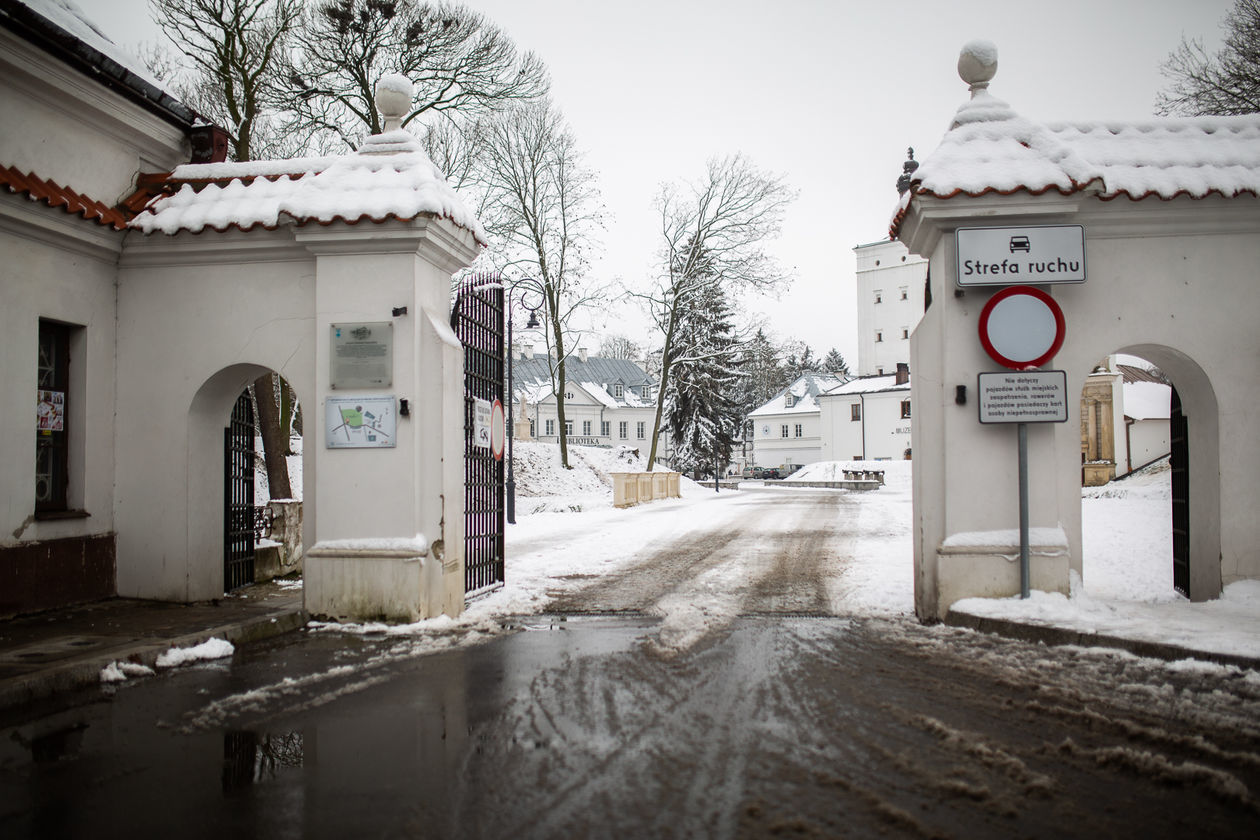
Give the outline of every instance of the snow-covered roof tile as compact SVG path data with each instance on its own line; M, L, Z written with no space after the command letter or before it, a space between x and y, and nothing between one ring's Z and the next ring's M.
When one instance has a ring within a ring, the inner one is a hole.
M478 220L407 131L400 129L370 137L358 151L335 157L237 163L191 164L178 167L165 184L165 193L149 201L130 225L146 233L238 229L247 230L257 225L272 229L287 221L320 223L398 220L408 220L425 215L444 217L472 233L481 245L488 241Z
M598 402L609 408L618 408L618 403L601 385L591 382L580 382L579 385L593 398Z
M890 231L894 239L915 195L942 198L1023 192L1039 194L1054 190L1067 195L1093 187L1104 201L1124 196L1131 199L1218 196L1260 195L1260 115L1151 119L1133 122L1036 122L1017 115L1008 105L982 89L960 107L940 146L921 163L895 213Z
M844 377L828 374L807 373L801 376L773 398L750 413L750 417L773 415L810 413L818 411L817 396L845 382ZM790 407L787 398L790 394L793 398Z
M827 391L823 396L843 396L902 390L908 391L912 388L909 381L900 384L896 383L896 374L891 375L884 375L861 377Z

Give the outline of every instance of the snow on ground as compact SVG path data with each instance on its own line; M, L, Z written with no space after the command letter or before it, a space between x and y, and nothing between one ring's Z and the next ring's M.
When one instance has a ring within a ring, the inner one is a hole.
M198 645L185 648L172 648L158 656L155 664L159 668L170 668L197 661L218 659L231 656L235 649L232 643L220 638L214 637Z
M683 478L683 498L657 501L622 510L611 507L611 472L640 470L643 462L628 452L573 447L571 471L562 470L554 444L516 443L517 524L508 526L506 586L473 602L459 619L440 618L407 626L321 625L321 629L412 635L445 634L470 627L493 635L504 617L544 613L555 594L580 588L596 577L630 565L642 550L700 529L712 529L737 520L744 512L737 500L756 489L717 492ZM1037 592L1029 599L967 599L954 606L969 613L1186 646L1190 648L1260 657L1260 582L1235 583L1216 601L1193 605L1172 591L1168 471L1165 464L1157 464L1126 479L1083 491L1084 583L1074 575L1073 597ZM911 461L817 463L809 468L810 481L849 467L883 469L886 485L878 490L851 494L856 504L851 554L836 605L857 615L913 615L913 549L911 539ZM718 601L701 605L665 604L664 624L683 622L694 635L694 621L718 625L729 620Z
M1032 592L1029 600L968 598L955 604L953 608L970 614L1175 645L1195 650L1260 657L1260 581L1243 581L1228 585L1220 599L1193 604L1172 589L1170 473L1166 459L1118 481L1082 491L1083 580L1073 575L1071 598L1058 593Z

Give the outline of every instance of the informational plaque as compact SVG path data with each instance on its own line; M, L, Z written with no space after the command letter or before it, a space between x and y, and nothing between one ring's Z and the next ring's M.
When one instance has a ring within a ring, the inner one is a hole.
M331 389L344 389L390 387L392 383L392 371L393 323L387 322L337 323L331 324L330 385Z
M1064 371L1051 370L1047 371L1016 371L978 374L979 419L982 424L1016 423L1066 422L1068 405L1066 375Z
M491 448L492 404L489 400L474 398L474 431L473 446L480 448Z
M326 397L326 421L325 432L326 448L391 448L396 446L396 428L397 424L396 403L393 395L376 396Z

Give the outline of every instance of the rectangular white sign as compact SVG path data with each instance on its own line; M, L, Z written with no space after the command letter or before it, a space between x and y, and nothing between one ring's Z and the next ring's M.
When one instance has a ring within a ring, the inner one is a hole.
M390 395L377 396L326 397L326 421L325 432L326 448L391 448L396 446L396 430L397 416L394 397Z
M473 445L480 448L490 448L491 442L491 424L492 402L474 397L473 407L474 411L474 430Z
M956 230L957 286L1074 283L1084 282L1086 276L1084 230L1080 225L985 228L964 228Z
M1066 375L1065 371L1020 371L981 373L978 378L979 404L979 419L982 424L1066 422L1068 402Z

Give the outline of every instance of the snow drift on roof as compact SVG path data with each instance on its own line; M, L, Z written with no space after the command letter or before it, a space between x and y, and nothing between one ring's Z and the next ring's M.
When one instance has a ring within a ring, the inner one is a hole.
M177 100L178 96L166 88L162 82L153 77L144 62L123 50L102 32L72 0L17 0L23 5L89 47L99 52L142 80Z
M1104 199L1126 196L1134 200L1153 196L1167 200L1185 194L1199 199L1213 193L1231 198L1243 194L1260 195L1260 115L1157 118L1133 122L1036 122L1018 115L1007 103L979 89L958 110L939 147L925 159L915 173L910 190L901 197L892 225L893 237L914 195L949 198L962 194L977 196L992 192L1005 194L1021 191L1038 194L1053 190L1068 194L1092 188Z
M283 221L308 222L409 220L425 214L443 217L471 232L481 245L488 241L478 219L453 190L410 133L401 129L369 137L358 151L329 158L306 158L287 161L181 165L167 183L178 192L153 199L130 225L148 233L200 232L208 227L218 230L234 227L246 230L258 224L272 229Z

